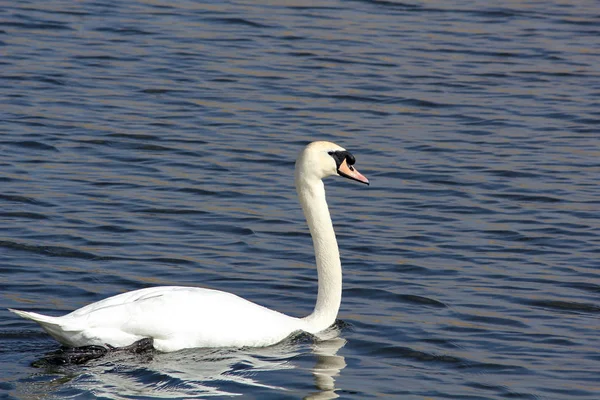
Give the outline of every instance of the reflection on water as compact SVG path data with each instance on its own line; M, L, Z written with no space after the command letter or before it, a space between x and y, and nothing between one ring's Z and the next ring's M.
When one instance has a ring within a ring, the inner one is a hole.
M320 391L312 393L305 398L309 399L331 399L339 397L335 392L335 378L346 365L345 358L336 353L346 344L346 340L340 337L335 337L328 340L315 343L313 351L317 358L317 362L312 371L315 378L315 386Z
M21 382L16 391L21 397L36 398L51 392L56 399L83 393L92 393L96 396L119 399L141 396L148 398L180 398L242 395L251 387L272 392L288 392L284 385L276 385L262 380L264 373L303 368L295 362L295 358L310 351L314 354L316 361L309 371L314 376L315 390L302 396L311 399L331 399L339 397L335 392L335 378L346 365L344 357L336 354L347 342L339 336L339 328L334 327L314 338L303 334L274 346L252 349L188 349L172 353L153 353L139 354L113 353L82 366L69 366L54 368L46 368L45 374L54 376L53 380L40 382L33 376L26 382Z

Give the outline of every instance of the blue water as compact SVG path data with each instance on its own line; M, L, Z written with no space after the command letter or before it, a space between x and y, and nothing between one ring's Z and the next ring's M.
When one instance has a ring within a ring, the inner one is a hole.
M372 1L68 1L7 1L0 9L0 397L12 399L66 398L145 399L242 395L246 398L550 399L600 399L600 9L596 1L420 2ZM328 198L341 250L345 281L340 320L328 341L302 335L265 349L192 349L170 354L112 355L78 366L31 366L59 345L32 323L5 311L7 306L58 315L113 294L155 285L199 285L229 291L289 314L303 317L315 306L316 286L312 244L293 187L293 164L302 146L317 139L332 140L354 152L358 169L372 181L370 187L334 178L327 181Z

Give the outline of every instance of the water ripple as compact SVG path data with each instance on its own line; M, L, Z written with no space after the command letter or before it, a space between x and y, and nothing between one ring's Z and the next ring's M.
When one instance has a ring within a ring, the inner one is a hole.
M252 398L366 398L370 397L480 399L596 399L599 300L598 131L598 11L592 2L539 2L494 4L432 1L420 4L387 0L325 1L317 4L281 2L74 2L51 0L7 4L0 20L1 54L0 221L1 314L0 333L0 390L9 398L107 397L184 398L242 395ZM331 178L326 186L344 269L344 296L336 333L325 338L302 335L269 349L199 349L139 358L122 355L77 367L31 369L31 364L58 345L28 322L9 314L5 307L25 308L57 315L114 294L155 285L200 285L229 291L297 317L311 313L317 291L312 242L296 198L293 177L294 160L302 145L317 138L335 141L356 154L357 168L372 180L369 188Z

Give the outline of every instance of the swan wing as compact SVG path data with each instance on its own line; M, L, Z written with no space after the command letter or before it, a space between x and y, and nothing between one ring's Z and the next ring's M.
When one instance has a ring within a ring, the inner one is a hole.
M50 317L34 314L36 318L26 317L39 323L45 330L62 343L74 347L93 344L119 347L126 346L143 338L154 338L154 348L163 351L174 351L182 348L195 347L227 347L264 346L276 343L295 331L302 329L302 320L285 315L244 299L233 294L210 289L187 287L155 287L120 294L86 306L62 317Z

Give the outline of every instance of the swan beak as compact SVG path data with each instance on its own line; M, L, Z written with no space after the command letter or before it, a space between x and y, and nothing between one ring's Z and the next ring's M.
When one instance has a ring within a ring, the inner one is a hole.
M365 184L369 185L369 180L355 169L353 166L347 164L347 160L345 159L340 165L337 171L339 175Z

